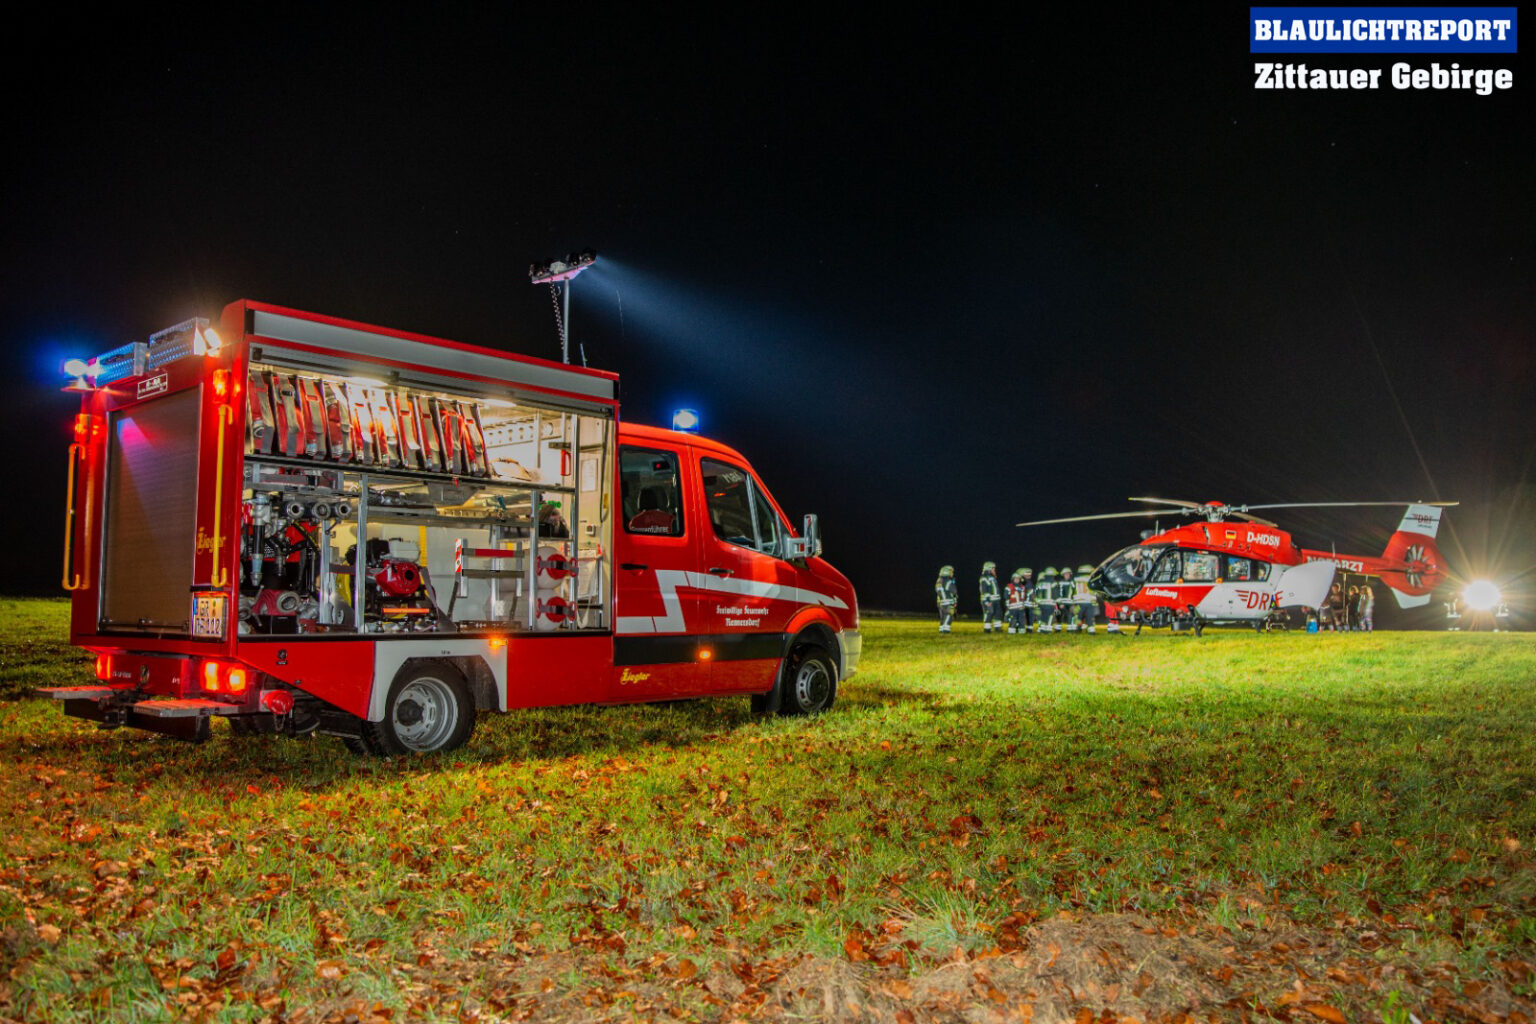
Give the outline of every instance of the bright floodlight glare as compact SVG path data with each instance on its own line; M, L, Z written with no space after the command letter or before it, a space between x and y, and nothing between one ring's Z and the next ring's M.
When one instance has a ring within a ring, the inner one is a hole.
M553 283L568 281L595 262L596 254L594 250L588 249L579 253L566 255L563 259L556 259L540 264L534 264L529 267L530 280L532 284Z
M72 358L64 362L62 368L65 375L72 377L77 377L86 376L88 369L88 364L85 360L77 358Z
M672 421L672 426L674 430L686 432L698 432L700 420L697 410L689 409L679 409L673 412Z
M1463 600L1468 608L1475 611L1487 611L1498 605L1501 599L1500 589L1493 582L1486 580L1476 580L1467 585L1463 592Z

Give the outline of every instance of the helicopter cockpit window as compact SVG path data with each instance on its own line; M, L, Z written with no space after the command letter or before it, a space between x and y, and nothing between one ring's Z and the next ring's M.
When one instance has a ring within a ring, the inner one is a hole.
M1165 552L1157 563L1150 576L1148 582L1159 584L1170 584L1175 582L1180 578L1182 562L1181 551L1176 548Z
M1215 582L1218 576L1219 556L1212 552L1186 551L1184 555L1184 582L1189 583L1208 583Z
M1261 562L1254 563L1254 574L1253 579L1260 581L1267 581L1270 576L1271 567L1269 563Z
M1097 575L1097 586L1108 600L1123 601L1133 596L1146 579L1162 548L1134 545L1107 559Z
M1249 559L1229 556L1226 578L1230 582L1245 582L1252 579L1252 563Z

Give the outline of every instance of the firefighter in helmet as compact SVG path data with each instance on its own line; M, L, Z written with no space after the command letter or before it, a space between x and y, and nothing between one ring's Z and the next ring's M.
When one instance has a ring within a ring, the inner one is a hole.
M1077 602L1077 590L1074 578L1075 572L1070 565L1064 565L1060 571L1060 578L1057 585L1058 611L1058 630L1065 628L1065 631L1074 632L1080 628L1080 607Z
M1021 578L1021 585L1024 599L1023 614L1023 624L1019 632L1027 632L1037 621L1037 613L1034 595L1035 582L1033 570L1028 567L1018 569L1018 574Z
M1086 632L1092 634L1096 632L1097 604L1097 598L1088 588L1088 580L1093 571L1093 566L1085 564L1079 566L1076 572L1074 581L1077 591L1077 598L1081 611L1081 618L1086 624Z
M1060 627L1053 624L1057 611L1057 586L1059 578L1054 567L1047 566L1041 573L1034 588L1034 596L1036 608L1035 632L1048 633Z
M1003 626L1002 610L1003 604L1001 590L996 575L996 562L988 561L984 563L979 581L979 594L982 611L983 632L991 633L994 623L1000 633Z
M1022 575L1024 570L1020 569L1012 574L1006 590L1008 634L1023 633L1027 631L1025 610L1029 600L1029 592Z
M951 623L957 602L957 587L955 582L953 566L947 565L941 567L935 587L939 618L939 633L951 633Z

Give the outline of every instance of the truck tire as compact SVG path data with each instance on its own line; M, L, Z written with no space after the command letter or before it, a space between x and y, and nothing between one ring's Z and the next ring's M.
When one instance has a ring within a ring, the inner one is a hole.
M795 645L786 659L779 684L781 691L778 711L781 715L794 716L814 714L829 710L835 701L837 680L837 673L831 657L821 646L813 643L801 643Z
M455 749L467 741L474 727L475 706L462 675L455 669L445 664L428 662L405 666L390 688L383 721L364 723L364 737L367 746L379 754L427 753Z

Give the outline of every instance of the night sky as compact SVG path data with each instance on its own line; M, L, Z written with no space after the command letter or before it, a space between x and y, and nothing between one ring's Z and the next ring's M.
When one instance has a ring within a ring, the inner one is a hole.
M707 433L746 453L790 516L820 513L828 557L851 577L866 608L930 609L936 567L955 564L967 612L979 567L1095 562L1138 537L1135 521L1020 530L1019 520L1129 510L1128 495L1246 502L1456 499L1440 538L1454 572L1515 584L1536 565L1535 169L1530 71L1519 56L1459 58L1464 66L1513 68L1515 89L1500 93L1255 91L1244 6L1125 13L1121 6L991 22L974 10L933 8L913 22L767 9L755 25L725 13L610 20L587 9L509 6L495 20L333 21L58 26L20 57L8 110L1 307L12 548L0 592L56 593L70 401L57 367L244 297L558 359L549 291L527 283L528 264L590 246L600 261L573 286L573 331L591 365L620 372L624 418L664 424L678 405L698 407ZM1306 545L1377 554L1398 517L1391 509L1303 511L1278 517ZM1271 58L1333 68L1453 59L1422 54ZM1536 579L1516 605L1530 625Z

